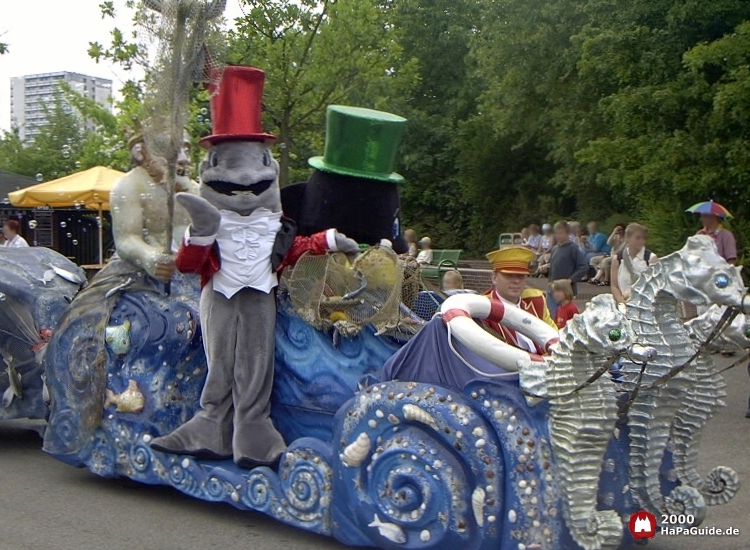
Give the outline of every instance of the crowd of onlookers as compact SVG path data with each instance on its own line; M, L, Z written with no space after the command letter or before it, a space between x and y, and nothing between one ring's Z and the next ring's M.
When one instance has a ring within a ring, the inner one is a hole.
M559 221L553 225L546 223L540 226L533 223L521 231L522 245L531 250L537 258L532 264L532 275L539 277L548 277L550 282L546 300L551 314L559 325L563 325L578 312L574 300L577 290L577 284L581 282L610 287L614 298L621 304L630 297L632 285L646 268L659 259L647 246L648 229L639 223L617 223L608 235L600 230L599 224L595 221L587 222L585 229L578 221ZM719 254L731 264L738 260L734 235L723 226L721 219L714 215L701 215L701 228L697 233L711 236L716 242ZM430 265L433 260L432 242L429 236L418 240L415 230L409 229L403 233L409 249L405 256L413 258L421 266ZM442 276L441 289L448 294L464 291L462 276L458 270L449 270Z
M602 232L597 221L589 221L584 232L581 224L576 221L559 221L553 225L543 224L540 231L539 225L532 224L522 230L523 244L534 252L537 258L534 275L548 277L551 282L547 300L552 316L556 318L556 310L561 306L573 311L569 305L577 290L577 283L586 281L592 284L611 287L611 293L620 304L629 298L632 285L646 268L659 259L647 246L648 229L639 223L616 224L609 235ZM733 234L722 226L721 219L714 215L701 215L702 228L697 233L711 236L716 242L719 254L730 263L735 263L737 259L736 243Z

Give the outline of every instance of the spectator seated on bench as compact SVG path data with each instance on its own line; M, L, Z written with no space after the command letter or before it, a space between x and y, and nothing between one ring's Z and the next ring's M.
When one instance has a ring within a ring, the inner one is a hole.
M457 269L460 255L463 250L457 249L445 249L443 250L432 250L432 260L427 265L421 265L421 273L424 278L429 279L440 284L443 276L445 272Z

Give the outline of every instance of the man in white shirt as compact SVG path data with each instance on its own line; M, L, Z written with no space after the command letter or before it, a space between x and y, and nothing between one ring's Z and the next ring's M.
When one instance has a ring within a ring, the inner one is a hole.
M18 221L14 220L6 220L3 225L3 233L5 237L5 241L2 246L9 248L22 248L29 247L28 242L21 236L19 234L20 225Z

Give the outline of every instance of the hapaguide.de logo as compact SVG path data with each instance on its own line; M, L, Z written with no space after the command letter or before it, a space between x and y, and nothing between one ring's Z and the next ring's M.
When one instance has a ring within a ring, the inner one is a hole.
M628 525L629 530L634 539L638 540L643 539L649 539L654 538L657 526L656 517L652 514L643 510L641 510L631 515Z

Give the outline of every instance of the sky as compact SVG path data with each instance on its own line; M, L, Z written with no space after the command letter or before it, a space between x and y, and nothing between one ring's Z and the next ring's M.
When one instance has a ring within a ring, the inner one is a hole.
M12 77L41 73L63 71L76 72L112 80L115 91L132 76L120 67L107 63L97 63L87 55L89 41L97 41L106 46L109 42L109 32L116 26L126 32L133 30L131 24L133 12L125 8L125 0L114 0L117 16L115 20L109 18L102 20L99 5L102 0L0 0L0 41L9 44L9 53L0 56L0 129L10 129L10 81ZM228 0L224 15L229 22L243 14L238 0Z

